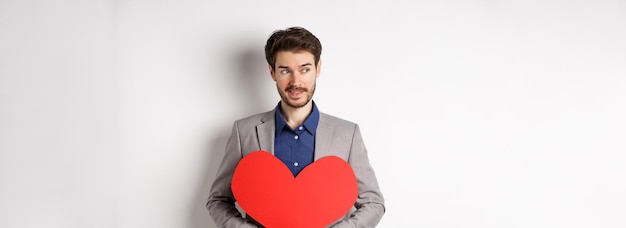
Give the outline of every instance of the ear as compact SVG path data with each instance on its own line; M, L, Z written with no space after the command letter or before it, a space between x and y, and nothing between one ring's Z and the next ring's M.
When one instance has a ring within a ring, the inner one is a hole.
M274 68L269 64L268 63L268 68L272 79L274 80L272 81L276 81L276 78Z
M319 60L316 69L317 67L317 73L316 78L318 78L320 74L322 66L322 59L320 58Z

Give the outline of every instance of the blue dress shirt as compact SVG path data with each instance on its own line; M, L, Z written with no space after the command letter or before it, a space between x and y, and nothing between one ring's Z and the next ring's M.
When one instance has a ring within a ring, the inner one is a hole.
M295 177L300 171L313 162L314 158L315 142L315 134L319 121L320 114L313 100L313 109L311 113L303 123L303 124L293 129L287 124L280 110L280 101L275 110L276 128L274 146L274 155L287 166Z

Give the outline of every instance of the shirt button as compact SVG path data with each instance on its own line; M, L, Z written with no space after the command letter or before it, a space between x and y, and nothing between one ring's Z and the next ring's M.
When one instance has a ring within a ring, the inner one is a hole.
M295 139L297 140L299 137L298 135L295 135L294 138Z
M303 127L301 126L297 129L302 130L303 130Z
M297 167L298 166L298 162L295 162L294 165L295 166Z

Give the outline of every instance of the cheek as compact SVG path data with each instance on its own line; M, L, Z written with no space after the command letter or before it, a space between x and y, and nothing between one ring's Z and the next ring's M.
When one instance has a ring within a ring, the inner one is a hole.
M290 83L288 82L290 81L286 80L277 79L276 82L277 86L281 88L287 87L286 86Z
M316 81L316 77L313 77L309 80L307 80L307 84L311 86L315 85Z

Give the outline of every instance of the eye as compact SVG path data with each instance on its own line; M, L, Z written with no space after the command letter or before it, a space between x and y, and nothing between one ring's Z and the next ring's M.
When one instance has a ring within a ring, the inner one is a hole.
M310 69L308 68L303 68L302 70L301 68L301 73L306 73L310 71Z
M284 69L279 72L282 74L289 74L290 73L289 70L285 69Z

